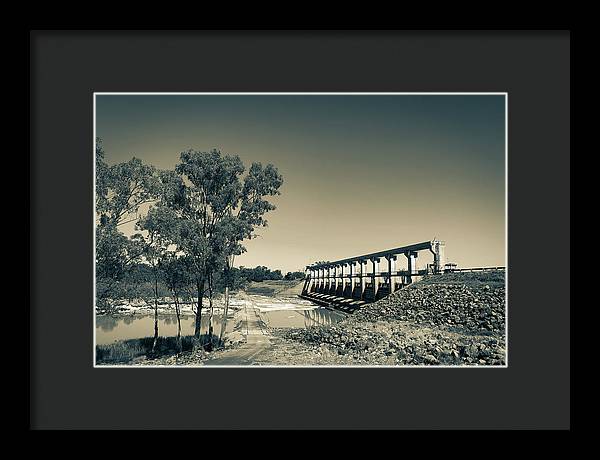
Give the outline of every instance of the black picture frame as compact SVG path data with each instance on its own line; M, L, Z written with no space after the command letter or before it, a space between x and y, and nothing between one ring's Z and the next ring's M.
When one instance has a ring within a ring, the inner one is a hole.
M39 429L335 429L570 429L570 82L571 36L566 31L30 31L30 428ZM508 250L509 366L505 369L318 369L203 369L93 369L92 360L93 116L93 92L258 91L508 92ZM228 397L225 402L204 392L208 376ZM557 267L555 283L541 267ZM250 393L261 397L241 400L238 395ZM156 399L155 385L164 396Z

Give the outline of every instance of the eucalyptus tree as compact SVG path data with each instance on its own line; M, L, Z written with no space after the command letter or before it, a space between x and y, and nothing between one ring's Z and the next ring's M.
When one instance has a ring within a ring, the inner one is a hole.
M168 252L166 256L159 263L163 279L167 287L171 292L175 306L177 321L177 344L179 352L182 352L181 331L181 308L180 301L185 295L186 289L192 282L191 260L184 255L179 255L174 252Z
M99 281L97 297L101 301L109 296L116 282L120 281L133 262L137 260L141 254L136 251L140 248L127 238L117 227L137 219L140 208L144 205L154 202L158 195L160 184L158 173L153 166L144 164L140 159L133 158L127 162L112 165L108 165L105 161L105 154L101 139L97 138L96 143L96 231L96 273Z
M224 155L218 149L207 152L188 150L181 153L180 162L174 170L180 177L170 176L169 187L165 187L163 194L163 201L177 212L180 220L177 244L179 249L189 256L194 268L196 289L198 297L195 322L195 337L200 339L203 302L207 283L211 310L215 272L226 266L227 259L244 252L243 240L253 238L255 228L268 225L263 215L276 208L267 198L278 194L283 181L282 177L274 166L270 164L264 166L259 163L253 163L245 175L245 168L239 156ZM212 333L212 314L209 323L209 332Z
M161 268L167 260L173 257L172 241L171 236L173 232L173 226L176 221L173 211L164 206L158 206L156 207L151 207L146 215L137 222L136 229L140 230L144 232L135 234L131 237L132 242L136 244L146 263L150 265L152 269L153 278L154 316L154 338L152 348L153 354L157 344L159 334L158 315L158 301L159 297L158 286L161 276Z
M139 159L134 157L128 161L110 166L106 165L102 160L104 156L102 148L100 157L97 152L96 175L96 211L98 215L100 227L119 226L138 219L137 213L142 205L154 202L158 195L161 183L158 172L154 166L145 164Z

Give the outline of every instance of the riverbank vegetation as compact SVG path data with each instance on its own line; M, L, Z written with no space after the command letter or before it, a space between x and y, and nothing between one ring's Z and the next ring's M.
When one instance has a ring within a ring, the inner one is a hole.
M160 170L136 158L124 163L110 165L106 162L101 140L96 141L96 293L98 306L108 308L114 298L143 298L154 304L154 328L150 353L156 353L164 341L160 338L158 324L158 301L168 295L174 301L178 322L178 334L175 340L177 350L184 350L184 340L181 336L179 301L195 298L195 330L192 344L211 350L222 339L213 334L214 295L222 290L225 294L225 318L227 313L229 289L239 287L247 278L242 270L233 268L234 257L245 252L244 241L255 237L257 229L267 225L265 214L276 209L270 198L278 195L283 179L274 165L254 163L247 170L239 157L223 154L217 150L202 152L190 149L181 153L179 162L173 170ZM206 336L201 334L201 321L206 300L209 324ZM128 237L120 229L128 222L135 222L136 233ZM131 348L134 355L144 346L139 343ZM263 274L265 266L250 270L250 277L256 271ZM281 272L272 276L282 277Z
M97 364L111 365L112 364L129 364L148 359L164 358L183 353L191 353L194 349L195 336L189 335L185 335L179 340L175 337L167 337L159 336L155 343L154 337L139 338L120 341L111 344L99 345L96 346L96 360ZM214 338L201 336L207 342ZM218 349L222 347L222 343L216 343Z

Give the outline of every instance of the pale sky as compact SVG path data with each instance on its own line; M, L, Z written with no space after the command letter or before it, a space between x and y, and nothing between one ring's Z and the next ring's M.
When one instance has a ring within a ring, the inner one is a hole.
M503 95L286 95L98 95L96 102L96 135L102 139L108 164L126 161L134 156L161 169L172 169L178 162L180 152L190 148L206 152L215 147L225 154L238 155L248 168L253 161L275 164L284 178L281 195L272 199L277 209L265 215L270 226L258 230L259 237L245 243L248 252L236 258L236 265L251 267L262 265L285 272L299 270L318 260L337 260L438 238L446 242L447 261L466 267L505 265L505 103ZM419 268L431 262L431 255L422 252L418 261ZM132 225L122 226L128 235L134 230Z

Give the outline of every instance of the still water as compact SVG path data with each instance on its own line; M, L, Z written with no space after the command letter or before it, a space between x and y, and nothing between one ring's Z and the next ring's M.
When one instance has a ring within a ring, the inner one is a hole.
M260 311L260 317L267 326L274 328L298 328L319 325L330 325L336 323L345 317L344 314L320 307L308 310L286 310Z
M265 299L257 295L252 304L259 309L260 318L268 327L277 328L298 328L319 325L328 325L336 323L346 317L343 313L323 308L302 300L284 301L272 299ZM96 344L110 344L115 341L152 336L154 331L154 314L137 314L129 316L118 316L104 315L96 317ZM177 332L177 319L175 314L159 314L159 332L161 336L175 336ZM186 315L181 318L182 335L194 335L195 318L191 315ZM222 315L214 314L213 319L214 330L217 334L221 332ZM231 310L226 325L226 332L231 332L236 325ZM202 333L206 332L208 327L208 314L202 317Z
M154 314L138 314L131 316L118 316L104 315L96 317L96 345L107 344L116 341L153 336L154 332ZM177 336L177 318L175 314L159 314L159 334L162 336ZM195 327L195 318L192 316L182 316L181 321L181 331L182 335L193 335ZM220 333L222 320L221 315L213 315L213 326L216 333ZM206 332L208 325L208 315L202 318L202 333ZM232 319L228 319L226 331L230 331L234 326Z

